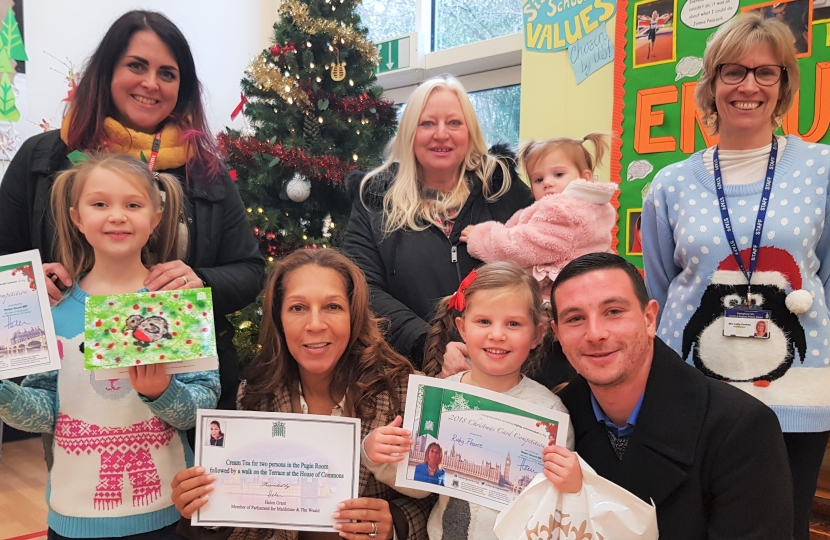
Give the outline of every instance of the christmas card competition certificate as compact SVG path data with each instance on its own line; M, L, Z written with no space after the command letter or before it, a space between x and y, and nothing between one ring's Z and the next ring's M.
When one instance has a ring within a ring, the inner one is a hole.
M192 289L150 292L88 297L85 309L85 369L94 371L96 380L129 378L129 366L164 363L168 374L218 369L212 297L210 288Z
M207 503L194 514L191 524L202 526L224 526L330 532L336 532L332 515L341 501L358 497L360 454L360 419L306 414L205 410L199 410L197 415L195 463L217 478Z
M0 256L0 380L59 369L60 363L57 343L40 256L38 250L31 250L22 253Z
M567 441L569 415L501 394L466 384L421 376L410 375L403 427L411 431L415 441L407 459L398 464L396 485L444 494L488 507L500 511L513 501L543 468L542 449L550 444Z

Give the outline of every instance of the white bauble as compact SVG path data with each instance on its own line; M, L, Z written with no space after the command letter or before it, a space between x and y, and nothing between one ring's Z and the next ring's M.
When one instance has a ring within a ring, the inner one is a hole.
M286 190L287 194L290 199L295 202L303 202L309 197L311 189L310 181L297 173L292 180L287 183Z

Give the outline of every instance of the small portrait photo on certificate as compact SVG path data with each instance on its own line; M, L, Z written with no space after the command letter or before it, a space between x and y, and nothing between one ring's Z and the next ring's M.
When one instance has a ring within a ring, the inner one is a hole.
M444 480L445 472L441 465L444 455L441 446L437 441L433 440L427 444L428 435L420 438L420 446L426 448L416 448L413 452L413 458L418 459L423 453L423 462L415 466L413 480L421 482L425 482L436 485L444 485Z
M209 433L209 437L205 437L204 446L225 447L225 442L226 432L225 427L226 423L218 419L205 418L204 421L206 425L204 427L204 433Z

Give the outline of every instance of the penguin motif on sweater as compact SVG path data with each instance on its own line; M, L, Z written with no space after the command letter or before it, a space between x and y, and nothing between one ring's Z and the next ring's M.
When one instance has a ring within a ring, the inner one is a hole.
M731 255L722 261L701 298L700 304L686 326L683 334L682 357L688 359L690 352L695 366L708 376L730 382L750 382L762 387L784 376L798 356L802 364L806 358L807 350L806 335L797 315L806 312L812 304L812 296L801 288L801 275L791 255L782 249L771 247L759 249L758 264L752 278L752 286L748 287L744 275ZM748 306L752 309L770 311L768 339L739 338L724 336L724 314L726 309L739 308ZM749 267L750 249L741 251L745 269ZM785 292L789 286L793 292Z

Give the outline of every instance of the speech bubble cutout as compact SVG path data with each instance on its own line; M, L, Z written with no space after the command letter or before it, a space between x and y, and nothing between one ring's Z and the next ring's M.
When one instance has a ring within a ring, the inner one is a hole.
M645 204L646 199L652 183L651 182L647 182L644 186L641 191L641 195L643 204Z
M692 56L688 56L681 59L675 66L676 74L675 82L685 77L694 77L701 71L704 59Z
M693 29L706 29L713 28L720 25L733 17L737 12L739 8L739 0L688 0L684 5L681 12L681 19L684 24Z
M653 167L651 163L645 160L637 160L629 163L627 170L627 180L630 181L645 178L653 171Z

